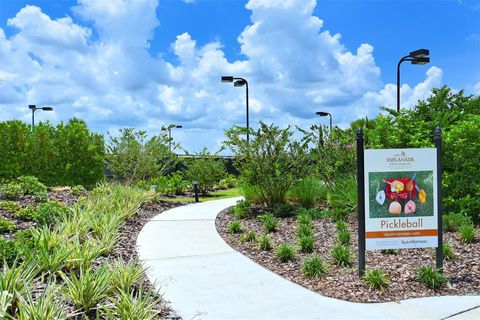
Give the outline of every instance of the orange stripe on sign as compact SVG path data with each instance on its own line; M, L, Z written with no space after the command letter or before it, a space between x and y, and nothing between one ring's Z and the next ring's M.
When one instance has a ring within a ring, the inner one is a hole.
M384 238L405 237L410 237L433 236L437 236L438 234L438 230L436 229L426 229L424 230L406 230L388 231L384 231L366 232L365 234L366 238Z

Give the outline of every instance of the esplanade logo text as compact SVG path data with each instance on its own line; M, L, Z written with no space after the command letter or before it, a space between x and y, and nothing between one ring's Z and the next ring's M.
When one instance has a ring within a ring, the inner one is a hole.
M401 151L399 154L395 154L391 157L387 157L387 163L410 163L415 161L415 159L413 156L409 156L405 151Z

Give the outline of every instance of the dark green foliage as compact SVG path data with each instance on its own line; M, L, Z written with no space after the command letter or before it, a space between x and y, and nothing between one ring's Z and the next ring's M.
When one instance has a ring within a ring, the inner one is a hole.
M234 214L236 218L241 219L246 218L251 215L251 210L250 203L246 200L239 200L236 205L233 209L233 214Z
M378 268L374 268L374 269L367 271L362 278L362 281L370 287L370 288L379 290L383 290L390 284L390 280L388 279L387 275Z
M192 183L196 180L199 184L199 189L203 194L207 194L226 174L224 159L216 159L206 148L194 156L196 157L188 159L186 163L187 169L184 175L186 180Z
M10 232L14 231L16 227L15 223L6 219L2 218L0 218L0 233L3 233Z
M305 225L311 227L313 226L312 218L310 214L308 212L300 211L299 212L297 215L297 223L300 225Z
M286 194L296 181L303 177L307 169L307 142L297 142L291 140L292 132L290 128L282 129L276 126L267 124L260 122L259 129L255 131L251 130L250 135L250 143L246 142L245 137L246 129L236 126L226 132L227 141L225 143L237 157L237 166L245 183L254 187L260 199L266 204L271 207L280 203L285 203Z
M460 226L458 231L460 240L465 243L470 243L474 242L475 238L475 233L476 231L474 225L470 223L466 224L464 224Z
M26 207L22 208L15 213L15 216L20 219L25 220L33 220L35 213L35 208L31 205L27 205Z
M26 229L24 230L20 230L15 233L14 236L16 246L20 249L25 248L28 250L32 249L34 246L34 242L32 230L34 229Z
M0 265L3 265L4 261L9 265L11 265L15 260L18 254L18 252L14 241L5 239L3 236L0 236Z
M303 266L302 266L305 277L310 278L319 278L324 276L327 268L327 266L323 259L317 255L314 255L309 258L305 259L303 262Z
M349 248L348 247L338 243L333 246L331 254L332 256L335 260L337 265L340 266L347 267L351 265L352 263L352 254Z
M445 232L455 232L459 230L460 226L464 225L465 224L471 224L472 222L470 217L465 215L461 213L451 213L446 215L445 214L442 218L443 230Z
M339 220L338 222L337 220L335 224L337 232L347 230L348 232L348 224L343 220Z
M347 220L350 213L348 210L336 207L335 208L329 209L329 211L328 212L331 218L334 222L342 221L346 221Z
M290 192L294 200L302 206L306 208L312 208L316 203L322 199L326 199L327 189L325 185L320 181L316 178L312 177L307 177L296 182Z
M22 176L17 179L18 183L21 187L24 194L32 195L37 196L43 196L47 191L47 187L36 178L37 177L31 176Z
M276 258L282 262L286 262L294 260L296 256L296 252L295 248L291 245L287 244L280 244L275 250Z
M337 242L343 245L347 246L350 244L351 238L351 233L347 230L338 230L337 233L336 238Z
M257 245L259 250L264 251L270 250L272 247L272 242L270 236L266 235L262 235L257 238Z
M297 243L300 248L301 252L312 252L314 247L315 239L313 236L302 236L297 238Z
M431 288L432 289L436 289L441 287L445 284L446 284L448 280L447 277L442 274L441 271L436 269L429 265L427 266L423 266L419 269L417 271L416 276L416 280L427 285L427 287Z
M11 201L4 201L0 202L0 209L4 210L12 214L16 213L20 208L20 206L17 202Z
M303 224L297 226L295 233L298 238L303 237L313 237L314 234L312 226L308 225L301 225Z
M39 204L32 218L39 224L44 225L49 225L58 219L66 217L70 211L70 209L61 203L57 201L50 201L43 203Z
M293 216L295 213L295 207L289 204L279 203L275 205L274 205L271 210L274 216L281 218L285 218Z
M108 153L106 157L108 167L112 172L116 179L125 181L131 183L154 177L163 176L174 168L178 161L178 157L169 150L169 138L165 135L154 136L148 139L146 131L136 131L132 128L119 129L120 136L109 135L110 141L107 147Z
M92 186L104 178L104 143L102 135L90 132L83 121L76 119L72 119L67 124L61 123L55 127L47 122L37 124L32 134L27 125L18 121L12 121L0 122L0 149L5 156L0 163L0 178L11 179L24 175L34 176L47 185L74 185L79 184ZM36 196L44 197L44 192L37 192Z
M297 216L303 215L304 214L310 216L311 219L315 219L324 217L328 216L328 215L325 210L319 211L317 209L313 208L308 209L306 208L300 208L297 212Z
M276 230L278 226L278 220L270 214L264 214L257 217L260 219L266 230L266 231L271 232L276 231Z
M442 128L443 142L442 164L443 178L443 208L445 212L458 212L470 216L477 225L480 221L480 180L471 177L478 177L480 172L480 144L474 140L480 129L480 96L465 96L462 90L454 94L447 86L432 90L432 96L424 101L420 101L411 109L402 110L399 114L395 110L385 109L389 114L376 117L374 129L366 130L366 148L412 148L433 147L433 131L438 125Z
M334 218L342 219L346 219L347 216L357 208L358 201L357 188L357 183L355 178L349 177L350 178L337 179L331 188L327 196L329 205L334 208L334 211L337 210L339 211L333 213L341 215Z
M450 261L454 259L455 255L455 254L452 248L450 243L443 243L442 249L443 257L446 261Z
M144 186L148 189L152 187L160 194L166 196L170 196L183 194L189 185L187 181L184 181L182 175L177 172L164 176L160 176L152 179Z
M228 231L233 234L236 233L241 233L243 229L241 222L237 220L230 222L228 226Z

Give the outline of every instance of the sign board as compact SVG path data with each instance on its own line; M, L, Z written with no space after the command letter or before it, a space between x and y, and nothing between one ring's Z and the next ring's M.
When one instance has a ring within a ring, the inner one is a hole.
M377 149L364 151L365 229L365 250L388 249L438 247L438 222L437 157L437 148L423 148L421 149Z

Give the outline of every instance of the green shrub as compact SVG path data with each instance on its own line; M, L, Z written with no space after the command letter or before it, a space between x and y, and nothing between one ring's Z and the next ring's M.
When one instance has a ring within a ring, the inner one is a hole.
M22 176L17 179L17 180L22 189L24 194L32 195L39 198L40 199L44 199L47 192L47 187L36 178L37 177L31 176Z
M416 276L416 280L427 285L427 287L431 288L432 289L436 289L441 287L445 284L447 283L448 279L441 272L441 271L436 269L429 265L427 266L423 266L417 270Z
M230 174L226 174L223 179L220 180L218 184L218 187L221 189L225 189L234 188L238 186L238 181L236 177L234 175Z
M20 206L17 202L11 201L4 201L0 202L0 209L4 210L12 214L16 213L21 207Z
M346 222L343 220L337 220L335 224L337 232L338 231L348 231L348 226L347 222Z
M178 158L169 148L170 140L167 135L152 136L149 140L146 131L136 131L131 128L119 129L119 136L109 135L110 142L107 146L107 165L116 179L125 181L132 183L154 177L164 176L173 169L178 162Z
M278 224L278 219L274 217L270 214L265 214L258 216L258 217L262 223L267 232L272 232L277 230Z
M291 190L292 197L302 206L306 208L310 208L314 206L321 198L325 198L326 194L326 187L317 179L313 177L307 177L296 182Z
M446 232L457 232L462 225L467 224L471 224L471 218L463 214L459 213L450 213L446 215L443 215L442 219L443 231Z
M35 215L35 208L31 205L27 205L26 207L22 208L18 211L15 214L16 217L23 220L33 220Z
M258 188L240 180L239 184L240 188L240 193L242 194L246 201L250 202L252 204L261 204L263 200L262 199L260 195L260 192Z
M0 236L0 265L4 263L5 262L9 265L13 263L18 255L18 251L15 245L15 241L5 239L3 236Z
M301 207L297 212L297 216L304 215L309 215L312 220L315 219L324 217L329 216L322 211L318 211L317 209L313 208L305 208Z
M9 199L15 200L19 198L19 197L23 195L23 190L21 186L19 184L15 183L9 183L1 186L0 187L0 193L4 198Z
M24 174L24 170L26 162L26 156L29 152L27 141L30 135L30 126L18 120L13 120L9 121L0 122L0 148L1 152L0 171L0 179L12 179Z
M327 195L329 205L334 208L338 208L343 215L347 216L356 209L358 204L357 183L356 178L351 178L339 179L336 180L332 190Z
M176 172L166 176L161 176L151 179L147 185L149 186L154 186L155 190L160 194L166 196L170 196L183 194L188 187L189 186L188 182L184 181L180 173Z
M24 251L22 252L25 256L26 260L33 261L37 264L39 271L47 274L51 274L55 273L65 266L72 251L73 250L66 247L65 239L63 239L57 231L53 231L46 227L39 229L32 229L33 245L34 249L32 253Z
M224 159L218 159L205 148L202 152L197 153L195 158L188 159L186 165L187 165L187 169L184 174L186 180L191 182L196 181L199 183L199 189L203 194L207 194L226 174Z
M351 240L351 233L347 230L339 230L338 232L337 230L336 238L337 242L343 245L347 246L350 244Z
M322 258L317 255L314 255L309 258L303 260L303 265L302 267L304 276L308 278L319 278L324 276L327 268L327 264L324 262Z
M470 223L466 224L464 224L460 226L458 231L460 240L465 243L470 243L474 242L475 238L475 233L476 231L474 225Z
M336 243L333 247L331 253L332 257L334 258L337 265L343 267L347 267L351 265L352 263L352 254L349 248L346 246Z
M296 252L295 248L291 245L287 244L280 244L275 250L276 258L282 262L286 262L294 260L296 256Z
M70 210L67 206L57 201L50 201L43 203L39 204L34 214L33 218L38 224L45 225L50 225L58 219L67 217Z
M370 287L370 288L379 290L383 290L390 284L390 280L388 279L387 274L383 272L378 268L374 268L374 269L367 271L362 278L362 281Z
M2 218L0 218L0 233L10 232L14 231L16 227L15 223L6 219Z
M248 231L240 237L240 241L243 242L255 242L257 237L255 232L253 231Z
M301 212L300 211L297 215L297 221L298 225L305 225L310 227L314 227L313 226L312 218L309 213Z
M455 254L452 248L450 243L443 243L442 249L443 257L446 261L450 261L454 259L455 255Z
M112 278L110 271L105 265L95 270L86 270L80 269L79 274L71 273L68 276L62 272L59 273L65 283L64 292L75 305L79 309L86 312L97 306L98 303L108 296L110 289L110 282Z
M313 250L315 240L313 236L302 236L297 239L298 246L300 247L301 252L305 252L305 253L314 251Z
M293 133L289 127L284 129L274 125L270 125L260 122L258 130L250 130L250 140L248 143L245 138L246 129L241 127L235 126L226 132L226 139L225 144L233 153L236 157L236 165L241 175L244 182L254 187L262 201L269 207L285 202L287 193L296 181L303 177L308 168L307 163L309 159L307 151L308 146L308 142L300 142L291 140Z
M251 215L252 211L251 210L250 204L248 201L244 200L239 200L236 205L233 209L233 214L234 214L236 218L241 219L246 218Z
M237 220L230 222L228 226L228 231L233 234L236 233L241 233L243 228L241 222Z
M340 208L336 207L334 208L329 210L329 214L331 218L334 222L342 221L346 221L347 220L350 213L349 211L343 208Z
M85 193L86 191L86 189L81 185L76 185L71 188L71 194L77 196L79 196Z
M23 250L27 250L31 251L34 247L33 230L31 227L30 229L20 230L14 233L15 244L16 246L20 252Z
M257 240L258 249L262 251L266 251L271 249L272 247L272 242L270 236L266 235L262 235L258 237Z
M312 226L306 225L300 225L296 228L295 233L298 238L303 237L313 237L314 235L313 229Z
M272 208L273 215L280 218L285 218L294 216L295 212L295 207L291 205L282 203L278 203L280 204L275 204Z

